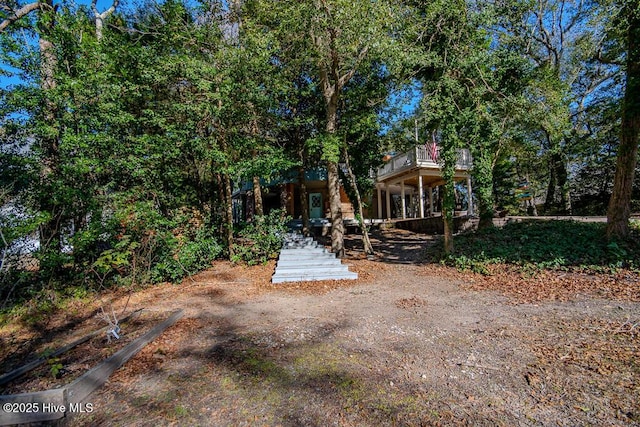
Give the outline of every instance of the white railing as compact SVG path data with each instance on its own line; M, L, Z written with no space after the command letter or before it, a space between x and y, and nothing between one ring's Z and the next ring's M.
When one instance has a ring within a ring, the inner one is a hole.
M421 167L437 169L442 168L439 162L440 156L440 147L428 147L424 145L419 145L404 153L396 155L385 164L379 168L377 174L378 178L393 174L413 167ZM467 149L459 149L456 165L456 169L461 170L467 170L471 168L472 164L471 152Z
M438 164L438 160L440 157L440 147L436 146L435 151L432 149L427 149L427 147L423 145L419 146L416 146L415 149L419 161L432 163L434 164Z

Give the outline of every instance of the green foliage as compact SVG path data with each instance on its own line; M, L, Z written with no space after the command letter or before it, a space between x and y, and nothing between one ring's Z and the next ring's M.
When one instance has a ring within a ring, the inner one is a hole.
M170 256L165 256L156 262L152 269L152 280L156 281L169 280L173 282L177 282L184 277L205 269L210 266L212 261L221 256L223 252L223 248L217 240L204 230L200 230L194 239L187 241L175 244L170 248Z
M49 372L53 379L59 378L59 376L62 372L64 366L61 362L60 358L55 357L53 358L49 358L47 359L47 363L49 367Z
M376 2L333 0L314 2L253 0L239 3L239 11L223 2L147 1L130 15L112 15L99 41L89 10L66 0L15 22L0 33L0 61L8 65L0 73L18 75L22 82L0 89L0 205L15 204L24 215L1 211L0 230L8 245L39 230L42 239L38 271L2 266L0 297L21 301L45 292L180 279L208 266L215 257L238 250L235 260L263 262L278 252L283 221L275 213L241 228L237 246L218 241L219 231L231 228L229 183L259 177L266 180L295 165L312 166L348 155L362 194L374 186L368 172L381 161L381 109L392 90L408 85L424 91L418 116L423 136L434 131L442 150L446 216L450 219L456 149L471 147L474 160L473 180L483 219L489 219L494 201L504 208L519 208L512 190L519 180L528 179L537 196L555 186L567 195L569 178L583 212L600 213L608 200L619 131L620 78L617 68L592 61L601 50L612 61L621 59L624 30L617 31L613 15L623 2L606 2L613 7L593 8L598 2L535 2L524 0L497 2L432 1ZM557 267L580 261L553 247L552 254L537 260L523 249L522 258L535 265ZM464 254L454 260L461 268L477 269L506 255L486 252L480 258ZM634 252L623 242L602 249L612 264L624 263ZM529 231L517 239L524 247L536 240ZM38 52L37 38L51 42L51 50Z
M176 214L172 216L161 215L151 202L128 203L122 210L116 211L115 219L119 225L118 234L114 236L115 240L111 248L102 251L91 267L101 282L111 277L110 282L120 283L145 282L154 283L164 281L176 282L209 266L212 261L221 255L222 247L203 224L193 227L195 219L192 215Z
M485 274L488 273L487 265L501 263L518 265L525 270L538 269L558 269L573 268L597 271L623 268L640 269L640 246L637 239L623 242L605 242L605 224L568 221L524 221L506 224L503 228L490 228L458 236L458 243L454 252L449 255L431 253L436 259L463 270L467 269Z
M263 217L256 217L253 222L244 225L238 232L239 239L234 249L234 261L243 261L250 265L254 265L260 263L264 263L270 259L276 259L283 244L283 237L287 230L287 223L292 219L283 215L282 211L278 210L273 210Z

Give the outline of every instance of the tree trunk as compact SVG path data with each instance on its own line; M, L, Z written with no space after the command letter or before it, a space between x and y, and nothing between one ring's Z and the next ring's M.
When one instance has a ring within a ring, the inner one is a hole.
M362 232L364 251L367 255L374 255L374 251L368 234L368 229L364 221L363 206L355 175L350 165L348 152L345 146L344 153L345 161L349 178L353 189L355 193L357 204L357 209L358 213L356 217L360 225Z
M442 214L443 224L444 246L444 252L447 254L452 253L454 248L453 234L454 230L454 216L455 194L455 187L453 182L446 182L444 187Z
M260 182L260 177L254 175L253 180L253 186L254 208L254 217L257 217L258 220L261 220L264 215L263 202L261 187Z
M309 210L308 193L307 193L305 173L304 166L300 166L298 170L298 178L300 189L300 199L302 214L302 233L305 237L310 235L309 224L310 217Z
M331 230L331 244L332 252L335 253L338 258L343 258L345 254L344 251L344 229L340 196L340 188L338 166L337 162L327 161L328 189L330 202Z
M450 124L442 130L442 140L441 155L443 160L442 171L442 176L444 181L442 202L442 214L444 238L444 250L446 254L453 252L454 246L453 236L454 228L455 192L455 182L454 180L457 157L458 137L458 131L456 127Z
M527 208L527 213L529 213L529 210L531 211L531 215L535 217L539 216L538 215L536 206L534 200L535 202L535 198L533 195L532 198L528 201L530 210L529 208L528 210Z
M57 107L51 96L57 85L55 76L58 60L53 43L48 39L48 35L52 33L55 23L55 16L45 19L40 16L39 21L40 40L39 38L41 84L44 96L42 114L41 118L47 129L41 140L41 147L43 156L39 179L40 183L39 210L49 214L49 219L39 227L40 246L43 251L59 251L61 247L61 226L63 207L54 201L52 184L59 172L59 132ZM53 2L48 0L39 13L41 14L54 13Z
M549 181L545 200L544 209L546 214L549 214L554 208L556 204L555 200L556 198L556 194L557 180L556 173L557 169L555 166L555 153L549 157Z
M329 195L331 224L331 245L332 251L339 258L344 258L344 229L340 193L340 185L337 159L328 159L327 164L328 190ZM325 90L325 95L327 114L326 130L328 135L334 136L337 128L337 113L339 88L332 88ZM327 142L327 144L337 143L333 139Z
M97 40L102 40L103 36L104 18L102 14L96 13L94 17L95 19L95 32Z
M287 189L287 184L281 184L279 187L280 200L281 218L284 219L287 215L287 208L289 199L289 195Z
M224 173L222 177L224 190L224 195L223 199L225 204L223 229L224 231L223 237L228 248L229 259L231 260L234 255L234 250L233 245L234 241L233 236L233 213L232 190L231 180L228 174Z
M626 39L627 61L625 94L622 112L622 118L620 142L618 149L613 191L609 204L607 214L607 239L623 239L628 238L629 234L630 203L636 163L637 163L640 128L640 0L628 1L624 12L628 21Z
M97 10L97 0L92 0L91 7L94 14L95 31L96 37L98 41L102 40L103 36L103 32L104 24L105 20L115 11L119 4L119 0L114 0L112 4L108 9L101 13Z
M559 153L556 158L556 164L555 162L557 183L560 194L560 201L558 207L559 212L565 215L571 215L572 209L570 189L566 164L562 156Z

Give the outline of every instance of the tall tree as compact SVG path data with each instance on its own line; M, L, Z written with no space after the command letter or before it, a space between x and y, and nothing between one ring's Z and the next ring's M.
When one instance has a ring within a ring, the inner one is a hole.
M31 138L35 141L31 149L39 154L40 160L40 167L37 191L35 191L35 209L42 214L43 220L39 228L41 250L47 257L50 252L55 258L62 245L62 230L65 225L65 221L70 215L59 190L56 186L63 181L61 140L65 131L63 121L68 112L63 106L62 90L58 87L59 71L63 61L75 62L73 57L64 58L67 52L62 45L67 23L63 24L63 30L59 31L59 21L67 21L72 14L68 4L56 5L50 0L21 4L16 3L8 4L0 13L0 37L11 37L12 27L27 24L24 28L34 33L39 49L38 63L39 83L38 105L32 105L27 113L30 117L29 121L33 122ZM102 15L103 20L114 11L118 3L114 3L109 12ZM29 22L34 23L29 27Z
M39 229L41 249L45 252L52 248L53 252L60 249L61 216L63 207L49 196L52 183L59 172L58 166L59 158L59 129L57 117L58 111L57 105L52 98L52 93L56 87L55 73L58 63L58 59L52 39L56 23L56 8L51 0L18 5L5 11L0 21L0 31L4 32L11 29L11 25L29 18L29 14L36 13L35 25L31 29L37 36L39 49L40 103L35 119L40 125L36 128L41 131L36 137L36 145L41 154L41 167L39 177L39 184L42 191L38 200L38 210L47 214L47 220L42 222Z
M591 61L602 47L602 29L608 19L606 10L599 8L597 2L585 0L516 0L505 2L497 2L502 44L518 52L524 52L534 69L526 93L531 105L528 113L520 117L521 127L528 129L528 140L537 142L541 159L538 169L546 171L546 185L545 208L546 212L568 213L572 212L571 177L569 171L576 169L580 162L580 154L589 136L591 124L590 108L612 94L600 95L609 90L608 86L617 73L616 68Z
M312 77L318 87L325 105L325 121L322 134L315 139L321 143L323 156L328 172L328 187L330 207L332 251L339 257L344 257L344 231L340 193L340 183L339 166L342 140L339 136L340 124L340 102L345 88L360 69L367 69L370 62L393 44L392 31L394 16L392 2L354 2L342 0L315 0L302 2L286 1L274 5L269 1L267 6L275 12L274 20L279 30L282 45L289 45L298 51L288 50L289 60L307 62L312 68Z
M453 250L453 216L455 204L455 187L454 178L459 149L471 147L474 155L476 185L479 189L481 211L483 219L493 214L492 173L497 140L494 129L500 120L497 116L500 110L505 108L498 103L505 95L500 93L498 78L505 66L490 54L490 38L481 25L484 18L477 10L472 9L465 0L452 2L437 1L426 4L417 1L415 8L417 19L414 34L423 51L421 59L417 66L417 75L422 82L423 96L421 107L421 122L425 123L428 131L434 134L441 148L440 157L444 185L442 213L444 225L444 248L447 253Z
M630 202L635 169L637 161L640 130L640 0L629 0L616 4L621 8L619 17L622 27L622 34L626 59L625 69L626 73L625 93L622 110L622 118L620 138L620 143L618 147L616 169L613 191L607 211L607 237L612 238L625 238L629 236Z

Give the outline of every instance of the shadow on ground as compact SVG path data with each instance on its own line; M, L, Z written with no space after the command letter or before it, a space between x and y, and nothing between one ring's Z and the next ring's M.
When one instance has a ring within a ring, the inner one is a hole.
M427 263L426 252L427 248L439 244L440 240L440 236L415 233L410 231L396 229L394 230L372 230L370 233L370 239L376 255L375 260L386 263L399 264L422 264ZM345 236L345 246L348 256L357 258L363 255L362 234L350 234ZM327 244L330 244L330 239Z

